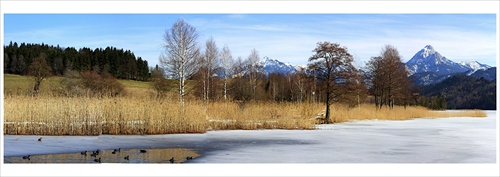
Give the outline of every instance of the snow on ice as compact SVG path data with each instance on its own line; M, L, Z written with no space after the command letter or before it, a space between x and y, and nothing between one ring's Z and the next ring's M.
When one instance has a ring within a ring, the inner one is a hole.
M22 136L4 135L4 144L3 153L4 157L44 154L79 152L87 150L123 148L190 148L197 149L201 156L188 162L193 163L224 164L231 163L268 163L325 164L329 163L342 164L361 164L366 163L389 164L397 163L410 164L435 164L444 163L461 164L474 163L495 165L498 170L497 138L498 134L497 127L498 123L496 111L487 111L488 118L462 118L418 119L403 121L360 121L337 124L318 125L316 130L251 130L209 131L203 134L188 134L154 135L143 136L139 135L128 136L124 135L80 136L43 136L43 143L36 140L41 136ZM9 164L9 168L2 168L2 174L12 174L13 170L25 167ZM414 175L418 175L420 171L415 171ZM456 172L467 169L459 168ZM38 168L32 164L30 168ZM445 165L438 169L446 169ZM207 170L213 169L211 165ZM312 175L315 173L304 173ZM419 167L412 170L423 168Z

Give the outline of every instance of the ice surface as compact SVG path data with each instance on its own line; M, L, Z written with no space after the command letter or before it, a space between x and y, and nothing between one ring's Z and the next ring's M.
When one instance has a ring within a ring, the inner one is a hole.
M201 156L189 162L194 163L493 163L497 163L497 118L496 111L487 111L488 118L459 118L417 119L405 121L361 121L317 126L317 130L248 130L212 131L202 134L194 134L114 136L109 135L95 136L43 136L43 142L36 141L41 136L20 136L4 135L4 156L17 156L43 154L79 152L86 150L124 148L170 148L181 147L198 149Z

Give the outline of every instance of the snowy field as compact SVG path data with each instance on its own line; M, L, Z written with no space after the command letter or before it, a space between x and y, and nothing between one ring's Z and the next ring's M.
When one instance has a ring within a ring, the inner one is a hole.
M201 156L188 162L199 163L210 164L208 170L217 169L218 165L246 164L250 165L266 163L291 164L292 168L297 165L322 164L330 165L361 164L372 163L385 165L416 164L444 164L473 165L478 166L485 165L489 167L498 165L497 138L497 129L498 123L496 111L487 111L488 118L459 118L419 119L404 121L364 121L327 125L318 125L316 130L252 130L212 131L202 134L151 135L147 136L113 136L109 135L95 136L43 136L43 142L36 141L41 136L18 136L4 135L3 157L16 156L80 152L86 150L123 148L121 149L154 148L188 148L197 149ZM25 166L17 164L2 164L2 174L12 174L10 169L5 171L5 166L15 169ZM200 169L206 169L206 166L194 165ZM163 169L165 164L155 164L152 168L161 165ZM483 170L472 174L488 173ZM436 169L446 169L446 165ZM316 173L310 172L305 175L312 175ZM38 168L30 164L30 168ZM469 173L459 173L464 176ZM417 171L413 175L421 174ZM291 169L292 172L299 169ZM37 164L45 167L47 165ZM455 169L459 171L464 169Z

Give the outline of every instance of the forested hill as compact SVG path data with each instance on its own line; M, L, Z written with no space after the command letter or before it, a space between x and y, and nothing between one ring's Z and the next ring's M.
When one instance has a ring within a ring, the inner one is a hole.
M477 109L492 110L496 109L496 80L490 81L486 79L482 78L475 78L471 76L463 75L455 75L441 82L432 85L426 86L422 88L421 93L426 96L432 96L445 97L446 99L448 109Z
M104 49L100 48L92 49L84 47L85 48L76 49L73 47L62 48L62 47L44 44L30 44L23 43L19 44L10 42L10 44L4 47L4 73L25 75L29 66L34 58L38 57L41 53L45 53L45 58L47 63L51 68L52 75L63 75L67 71L82 71L91 70L99 72L107 72L119 79L146 80L150 77L149 72L148 62L140 57L136 57L130 50L117 49L116 47L107 47Z

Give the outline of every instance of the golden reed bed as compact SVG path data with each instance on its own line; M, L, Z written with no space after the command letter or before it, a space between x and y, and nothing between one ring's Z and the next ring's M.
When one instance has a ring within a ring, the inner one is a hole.
M321 117L321 113L324 108L324 104L294 103L256 103L214 102L205 106L201 101L189 101L185 103L184 112L180 108L177 99L159 100L148 97L112 97L108 98L70 97L62 97L40 96L36 97L12 95L4 97L4 134L17 135L91 135L110 134L114 135L145 134L201 133L211 130L220 130L243 129L247 130L260 129L315 129L315 125ZM416 118L455 117L486 117L485 113L479 110L451 112L433 111L420 107L401 107L377 109L372 105L364 104L358 107L350 108L339 104L332 105L332 115L331 119L338 123L356 120L406 120Z

